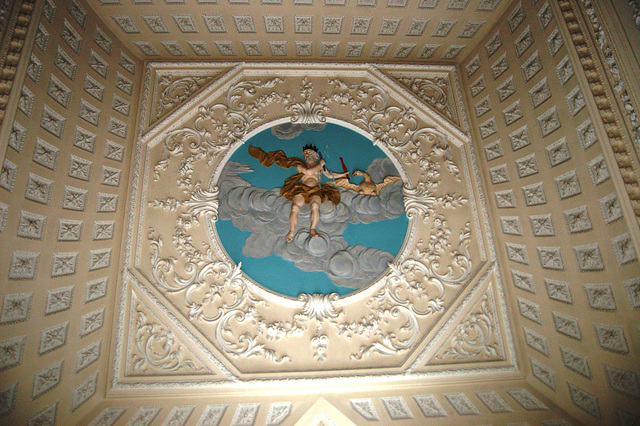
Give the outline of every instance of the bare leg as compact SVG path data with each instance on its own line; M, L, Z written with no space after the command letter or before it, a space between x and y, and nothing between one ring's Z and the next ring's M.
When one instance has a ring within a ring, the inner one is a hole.
M298 194L294 198L292 202L291 210L289 220L290 227L288 232L285 238L287 242L292 241L297 223L298 217L298 213L300 209L304 202L304 197Z
M316 229L317 224L319 220L319 209L321 201L320 197L315 196L310 199L311 214L310 223L310 236L314 237L318 236Z

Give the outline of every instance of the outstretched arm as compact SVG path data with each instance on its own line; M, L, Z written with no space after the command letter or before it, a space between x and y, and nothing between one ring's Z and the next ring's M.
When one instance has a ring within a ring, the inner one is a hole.
M349 177L349 173L348 172L338 173L332 172L326 169L323 169L322 173L329 178L335 179L336 178L347 178Z

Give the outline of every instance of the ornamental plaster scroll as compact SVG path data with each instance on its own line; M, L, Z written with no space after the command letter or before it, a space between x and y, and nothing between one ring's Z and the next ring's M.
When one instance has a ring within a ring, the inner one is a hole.
M458 119L454 96L451 90L451 84L447 75L443 75L412 77L392 74L392 76L401 84L425 103L447 118L456 125L460 125Z
M171 112L178 108L195 93L205 87L221 74L224 70L220 69L210 70L174 70L170 71L158 70L154 75L154 86L152 100L152 107L150 117L150 124L154 124Z
M438 353L429 363L431 365L448 363L458 360L463 360L481 362L505 359L500 333L500 326L497 318L495 301L492 286L490 286L476 303L476 307L469 312L456 327L452 336Z
M151 157L147 213L167 219L168 225L147 226L146 250L149 255L149 275L154 286L209 338L215 347L234 361L261 358L275 365L303 365L315 369L323 365L340 366L377 361L382 357L408 354L471 279L477 248L473 242L476 231L466 219L472 216L456 158L446 135L427 125L413 109L399 105L385 87L363 78L306 77L302 76L256 78L252 75L235 81L219 99L199 106L189 125L168 131ZM347 122L373 137L373 141L389 155L403 175L406 213L410 219L409 234L401 253L382 276L367 289L343 299L336 294L322 295L301 294L296 300L276 295L258 286L242 272L242 264L236 265L228 258L217 237L215 226L218 214L218 179L224 163L248 135L275 122L322 123L328 120ZM202 183L213 167L214 172L208 186ZM349 350L336 350L336 339ZM202 240L203 230L208 230L209 240Z
M177 374L181 375L190 374L200 374L211 373L185 346L169 328L160 322L145 304L134 296L131 315L129 353L128 375L131 376L152 375L152 376Z

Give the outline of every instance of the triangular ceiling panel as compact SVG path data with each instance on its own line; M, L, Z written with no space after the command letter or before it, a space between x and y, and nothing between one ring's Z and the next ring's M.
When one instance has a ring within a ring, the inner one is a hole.
M143 382L151 378L155 381L167 377L181 376L187 378L192 382L201 380L212 381L225 380L224 374L218 371L206 361L206 356L186 340L185 336L162 314L160 309L154 303L131 289L128 324L130 330L127 344L126 357L124 369L125 376Z
M231 67L207 67L206 69L190 68L175 70L177 69L166 70L161 67L155 69L154 77L151 82L153 91L151 99L151 110L149 116L149 125L153 125L181 107L195 94L205 87Z

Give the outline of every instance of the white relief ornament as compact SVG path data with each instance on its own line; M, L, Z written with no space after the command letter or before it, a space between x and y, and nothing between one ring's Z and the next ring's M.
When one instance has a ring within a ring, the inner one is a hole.
M85 302L89 302L100 298L106 296L107 287L108 281L108 277L105 277L90 281L85 284Z
M75 274L76 270L77 260L79 253L77 252L71 252L67 253L55 253L53 254L51 275L52 277Z
M536 293L535 288L533 282L533 275L523 272L511 269L511 273L514 284L516 287L534 294Z
M156 111L155 118L158 118L167 111L172 109L177 105L181 103L198 90L209 80L205 77L189 76L176 79L172 79L171 76L162 76L159 81L158 88L161 92L157 103L155 107Z
M191 359L185 358L180 344L176 342L176 338L172 332L162 325L148 320L140 305L141 304L137 304L135 314L136 319L135 326L135 342L138 353L132 355L132 372L137 370L145 372L152 368L157 370L169 372L170 371L195 372L203 369L203 367L195 364Z
M524 78L527 82L533 78L543 67L538 51L537 51L529 57L521 66Z
M615 310L616 306L610 284L585 284L583 285L587 299L591 308L603 310Z
M501 216L500 218L501 226L503 233L507 234L516 235L522 235L522 229L519 218L518 216Z
M529 25L516 40L514 43L515 50L518 57L522 56L527 49L534 43L534 40Z
M504 72L508 70L509 66L509 63L505 52L502 56L498 58L498 60L491 65L492 73L494 80L498 79Z
M26 128L16 121L14 121L10 135L8 145L16 151L20 153L22 150L26 136L27 131Z
M42 239L44 232L46 221L46 217L22 210L20 214L20 217L18 225L17 235L22 237L34 239Z
M569 369L579 374L590 379L591 375L587 357L572 350L561 345L559 347L564 365Z
M101 351L101 345L102 339L98 339L86 347L79 350L76 355L76 364L75 371L78 372L82 370L90 365L99 359Z
M521 158L517 159L515 163L518 171L518 175L522 178L525 177L530 176L539 172L536 158L535 153L531 154Z
M429 418L436 417L446 417L447 413L437 400L434 395L414 395L413 397L417 405L419 406L425 417Z
M541 382L549 387L555 391L556 390L555 373L548 367L530 356L530 363L533 375Z
M547 342L547 338L526 327L523 327L524 334L527 345L541 353L549 357L549 351Z
M542 324L542 317L539 305L536 304L526 299L518 297L518 307L521 315L526 318L539 324Z
M496 326L495 309L495 305L491 293L485 293L481 299L480 310L471 312L457 327L456 332L453 339L450 343L451 347L443 353L437 356L436 359L440 359L453 358L457 360L477 358L488 359L497 356L502 356L502 350L499 338L496 333Z
M171 411L167 416L163 424L170 425L180 426L184 426L187 422L189 418L194 410L196 406L194 405L185 405L181 406L177 406L173 407Z
M465 69L468 77L471 77L481 66L480 60L478 55L477 55L466 65Z
M567 382L569 387L571 398L574 404L592 416L596 418L601 418L601 413L597 397L589 393L570 382Z
M470 90L472 97L476 96L484 90L486 89L486 82L483 74L475 81L470 85Z
M90 312L81 316L80 321L80 336L83 337L101 328L104 322L105 309L104 307Z
M536 108L547 100L552 96L551 90L546 77L538 83L528 92L534 109Z
M71 396L71 410L74 411L78 408L83 404L96 393L97 387L98 376L98 372L95 373L77 386L73 390Z
M65 188L62 206L63 209L71 210L84 211L88 190L76 188L69 186L65 185ZM63 238L71 238L66 236Z
M267 415L266 426L275 426L280 424L290 415L293 402L276 402L270 404L269 410Z
M552 314L556 330L560 333L581 341L582 340L582 336L579 325L578 319L574 317L553 311Z
M20 336L0 341L0 371L14 367L21 363L24 349L24 344L27 336Z
M533 234L538 237L551 236L555 236L555 230L553 226L552 218L551 214L545 214L541 215L534 215L530 216L530 218Z
M222 418L227 407L227 404L222 404L218 405L207 405L203 412L196 426L217 426Z
M60 383L63 364L62 360L41 370L34 375L34 379L32 399L35 399L55 387Z
M599 200L600 207L605 223L610 224L622 218L623 216L622 208L617 197L617 194L614 192L604 197Z
M103 100L104 92L104 86L88 74L86 74L83 89L93 97L101 102Z
M42 62L32 53L29 63L27 67L26 73L30 78L33 82L37 83L39 79L40 74L42 70Z
M127 407L107 407L101 411L99 415L88 425L91 426L95 426L100 425L111 426L116 423L116 422L127 409Z
M100 27L96 27L94 36L94 40L99 47L101 47L104 52L110 55L113 44L112 40L106 34Z
M568 56L565 56L558 64L556 67L556 71L561 85L565 85L574 74L573 67Z
M261 403L243 403L238 405L231 422L231 426L246 426L253 425L259 409Z
M465 45L449 45L445 51L442 55L442 59L453 59L467 46Z
M1 187L10 192L12 192L14 187L16 178L18 171L18 166L6 158L5 158L1 169L0 170L0 187Z
M611 243L612 243L617 262L618 262L619 266L623 266L629 263L636 261L637 257L635 249L629 233L625 233L611 239Z
M549 2L546 2L544 6L540 9L537 15L538 19L541 29L546 29L550 22L553 18L553 13L549 4Z
M376 411L373 403L371 399L350 399L349 401L353 409L366 419L370 421L375 421L380 420L379 416Z
M523 388L513 389L506 390L521 406L527 410L546 410L549 408L546 406L527 390Z
M640 399L640 383L635 372L614 367L605 364L604 367L609 385L613 390L632 397L636 399Z
M587 207L588 206L584 205L582 206L567 210L563 212L567 225L568 229L570 233L577 233L587 231L592 229L592 224L588 212Z
M555 28L553 32L548 37L546 42L551 56L555 56L563 46L563 41L562 37L559 32L558 28Z
M572 304L573 302L570 290L570 287L568 282L554 280L545 278L544 281L547 289L547 293L550 299L557 300L566 303Z
M473 38L476 34L485 23L485 21L467 21L463 27L457 37L464 38Z
M62 346L66 343L67 333L69 321L41 330L39 353L40 355L58 348Z
M496 141L489 144L484 147L486 158L487 156L487 161L491 161L492 160L503 156L504 155L502 145L499 139Z
M449 402L454 408L459 415L463 416L480 414L479 410L473 404L467 396L462 392L455 393L449 393L444 395Z
M71 306L71 299L73 295L73 285L68 287L63 287L47 291L47 302L45 306L44 311L45 315L53 314L57 312L63 311L69 309Z
M410 419L414 418L414 417L408 406L402 397L398 396L399 397L380 397L389 415L392 420Z
M60 34L62 39L66 42L69 47L77 54L79 53L82 41L82 38L72 26L65 18L63 24L63 28Z
M98 193L97 212L115 212L117 207L118 194Z
M56 169L59 153L60 149L56 147L37 137L33 157L33 161L39 164L52 170Z
M236 323L243 322L247 322L255 320L261 327L261 333L273 333L274 338L279 338L278 333L296 332L304 331L301 325L296 324L292 325L290 329L283 331L278 329L280 324L274 324L268 323L262 319L257 309L241 305L246 301L248 296L243 294L246 285L243 281L238 267L237 271L230 271L224 273L237 275L238 279L238 298L235 300L241 302L236 305L238 309L229 309L226 314L219 316L215 309L213 311L200 301L192 298L189 302L193 309L191 312L197 319L204 321L218 321L218 330L231 329ZM162 275L162 278L157 280L164 289L171 292L185 290L189 293L188 286L180 286L180 282L186 283L194 277L206 275L200 267L210 263L214 264L219 263L213 269L222 267L215 255L211 254L209 249L207 248L201 252L193 247L188 247L189 244L182 244L178 249L183 251L183 255L193 263L193 268L189 267L189 277L177 279L173 276L174 271L168 269L156 268L166 260L160 256L161 240L150 233L150 238L149 242L155 257L152 269ZM200 149L200 146L205 145L207 136L202 132L202 136L196 131L190 131L182 129L175 133L173 141L168 138L169 144L165 143L165 148L170 147L167 151L175 149L176 154L181 155L185 158L192 158L196 161L206 160L207 157L212 158L223 153L228 150L228 146L235 142L237 139L231 137L228 145L224 143L224 138L217 138L215 134L211 136L216 138L216 144L211 146L206 146ZM225 340L224 333L218 333L218 345L228 352L236 355L240 357L245 357L257 355L262 356L273 356L273 359L284 361L287 359L279 355L268 352L268 349L252 336L241 344ZM314 90L303 81L302 88L303 95L301 103L298 98L277 98L282 94L275 94L276 90L269 94L271 100L280 100L288 106L290 110L294 112L294 117L300 117L298 121L305 122L305 103L311 98L304 95L305 91ZM381 92L376 91L376 87L372 85L348 86L344 84L336 84L338 95L328 100L322 98L322 103L327 105L343 96L356 97L357 91L370 91L377 96ZM422 140L430 135L426 132L422 132L412 139L398 141L395 137L391 138L384 134L389 132L382 131L380 133L387 137L391 142L396 143L401 147L415 145L417 150L427 144ZM358 111L356 112L363 116L362 123L368 123L371 121L367 116L374 116L384 124L383 117L379 112L383 110L378 103L368 110ZM434 137L435 144L436 149L432 149L433 155L440 155L443 157L450 157L446 140L441 140L442 144L438 139ZM171 203L175 209L180 211L180 217L186 209L185 201L181 201L179 207L176 201L171 200L167 198L166 208L171 211ZM382 353L386 350L391 353L406 349L402 347L404 342L396 344L399 349L394 348L392 343L385 349L383 344L379 345L381 350L372 350L371 353L376 352ZM393 311L398 319L411 318L407 313L411 314L410 309L403 310L400 307ZM187 180L192 171L187 171L183 179L184 187L193 193L194 184ZM246 114L247 111L251 112L251 108L256 108L256 104L252 104L251 100L242 105L248 107L242 110L242 114ZM234 99L226 104L219 104L219 108L229 110L230 107L235 108ZM166 166L158 162L156 169L158 176ZM383 107L387 105L385 99L386 94L382 92L377 99L384 101ZM199 283L195 279L190 282L195 284L194 290L198 286L205 286L210 284ZM205 113L216 111L216 109L209 107L200 110ZM265 90L258 90L254 99L264 95ZM336 318L326 318L322 317L322 322L327 324ZM312 110L317 107L309 101L307 111ZM210 288L213 295L215 289L221 285L217 283ZM429 194L432 198L436 198L433 194L433 188L428 188ZM245 119L240 113L237 117L242 124ZM301 321L310 314L303 314L297 318ZM181 230L175 235L184 236L189 236ZM234 90L229 92L227 99L233 98ZM413 334L416 329L412 323L409 323ZM399 112L399 108L390 110L392 113ZM221 268L214 272L220 277ZM451 158L450 163L453 171L454 164ZM210 155L212 149L218 152ZM318 318L314 316L313 320L320 322ZM200 151L204 154L199 157L193 157L199 155ZM324 335L321 331L317 336L320 337ZM219 115L212 115L217 119L221 116ZM448 197L443 197L445 202L452 202L445 199ZM181 227L187 227L185 221ZM209 260L209 262L202 262L202 260ZM379 131L379 126L374 129ZM253 85L247 85L247 89ZM208 207L206 203L201 205ZM316 115L322 117L321 113ZM219 296L215 295L214 299ZM241 88L237 90L245 90ZM189 165L185 162L185 166ZM192 170L188 166L187 169Z
M498 413L513 412L513 409L494 391L479 391L475 393L478 397L487 407L493 413Z

